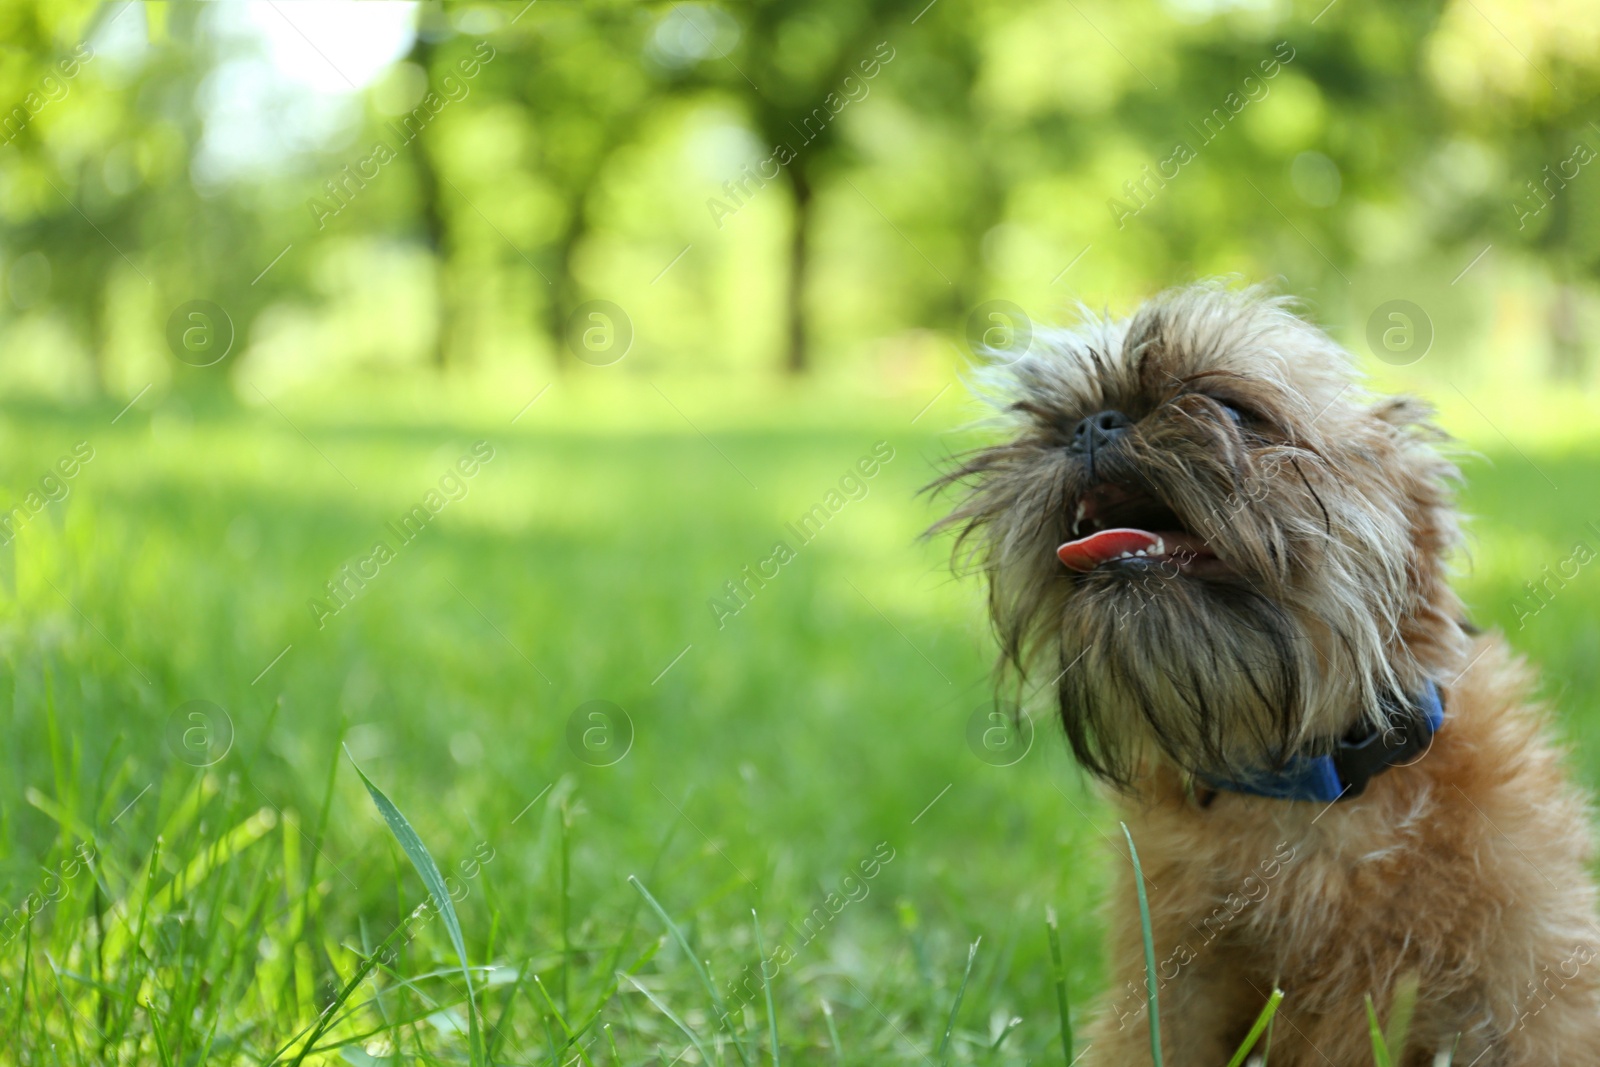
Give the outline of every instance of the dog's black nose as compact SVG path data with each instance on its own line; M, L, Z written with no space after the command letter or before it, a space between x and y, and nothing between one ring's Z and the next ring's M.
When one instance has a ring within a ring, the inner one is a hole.
M1105 447L1130 429L1133 424L1129 418L1119 411L1108 409L1082 419L1076 426L1071 437L1070 450L1092 457L1097 450Z

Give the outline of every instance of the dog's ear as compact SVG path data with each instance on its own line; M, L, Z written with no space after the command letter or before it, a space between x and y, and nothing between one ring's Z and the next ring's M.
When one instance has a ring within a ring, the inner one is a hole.
M1435 423L1435 409L1424 400L1402 395L1381 399L1370 410L1380 433L1382 451L1377 457L1380 467L1394 477L1394 484L1408 519L1417 533L1426 534L1422 523L1438 527L1435 533L1448 536L1431 544L1441 553L1446 553L1460 541L1455 515L1455 488L1462 478L1451 456L1453 439Z
M1381 429L1387 453L1381 463L1390 476L1396 501L1407 521L1412 552L1406 566L1411 599L1399 621L1399 639L1416 662L1433 672L1458 670L1465 647L1461 626L1462 606L1449 585L1450 559L1463 543L1454 491L1462 477L1451 455L1452 438L1435 424L1433 406L1412 396L1384 398L1371 409L1374 420Z
M1402 394L1382 398L1372 408L1372 416L1397 430L1421 435L1441 442L1449 440L1448 436L1434 424L1435 411L1432 405L1416 397Z

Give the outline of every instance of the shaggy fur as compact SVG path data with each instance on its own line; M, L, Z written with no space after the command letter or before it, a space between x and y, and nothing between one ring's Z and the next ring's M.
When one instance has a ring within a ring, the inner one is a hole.
M1460 1035L1457 1067L1600 1064L1600 957L1585 802L1565 780L1522 669L1498 637L1475 638L1448 583L1447 557L1460 539L1450 488L1456 474L1422 403L1371 397L1357 384L1348 354L1279 299L1207 284L1162 295L1125 321L1091 320L1074 332L1041 333L1020 360L982 373L1004 428L1003 442L971 454L935 485L965 490L943 527L957 529L957 558L987 576L992 620L1010 678L1036 677L1055 686L1066 734L1080 763L1113 787L1144 860L1157 951L1166 1064L1223 1064L1276 984L1287 993L1272 1036L1271 1066L1371 1064L1363 997L1386 1007L1403 975L1420 980L1415 1024L1402 1063L1425 1064ZM1230 777L1281 765L1291 754L1330 751L1352 729L1393 729L1428 679L1439 685L1447 722L1421 760L1374 777L1364 794L1328 806L1209 791L1195 776ZM1112 904L1112 991L1091 1032L1086 1064L1148 1064L1139 924L1130 872ZM1079 574L1055 555L1085 514L1100 525L1175 530L1204 555L1104 563ZM1084 418L1114 410L1131 426L1090 455L1071 446Z

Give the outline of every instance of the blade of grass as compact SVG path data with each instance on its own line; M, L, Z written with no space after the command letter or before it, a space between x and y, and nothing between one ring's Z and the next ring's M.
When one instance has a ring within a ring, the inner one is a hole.
M1382 1032L1371 996L1368 993L1365 997L1365 1004L1369 1025L1369 1032L1376 1067L1393 1067L1391 1056Z
M1013 1016L1005 1025L999 1034L991 1045L989 1050L991 1054L997 1053L1003 1043L1013 1030L1023 1022L1022 1018Z
M1228 1063L1226 1067L1240 1067L1256 1043L1269 1026L1284 995L1281 989L1275 989L1239 1047Z
M293 1044L309 1031L309 1035L304 1042L299 1053L291 1063L291 1067L298 1067L307 1056L313 1052L317 1040L339 1020L339 1009L350 997L373 969L379 966L384 952L407 931L407 926L402 921L379 946L377 950L362 960L352 976L335 997L334 1001L324 1008L315 1021L294 1035L267 1061L269 1065L277 1063Z
M690 946L678 925L673 921L662 906L636 876L630 875L628 879L643 896L648 904L666 926L669 932L693 966L707 990L720 1022L728 1029L732 1037L735 1050L744 1067L751 1067L751 1062L746 1052L740 1035L733 1025L727 1008L704 965Z
M68 773L67 760L63 751L57 709L54 697L54 672L47 666L43 671L45 720L48 749L53 770L57 795L62 799L62 807L67 811L77 811L76 798L73 794L76 776ZM60 841L64 850L70 843L63 823Z
M165 1067L172 1067L172 1059L164 1038L162 1029L158 1022L154 1007L150 1002L146 1001L145 1006L147 1014L150 1020L150 1032L156 1044L160 1063Z
M776 1016L773 1000L771 984L766 972L766 957L760 929L759 919L756 910L752 907L752 916L759 963L765 994L766 1006L769 1024L770 1045L773 1067L779 1067L779 1049Z
M1070 1022L1067 975L1064 965L1055 909L1046 907L1046 925L1052 963L1052 972L1059 1018L1064 1063L1069 1067L1073 1060L1073 1036Z
M541 1021L545 1031L550 1065L554 1067L562 1067L555 1031L552 1026L550 1017L548 1013L541 1012Z
M605 1006L620 983L620 979L614 976L606 992L591 1014L575 1031L573 1041L582 1036L598 1019ZM666 943L666 936L662 935L655 943L644 951L628 969L626 973L635 975L652 959Z
M1163 1067L1160 1033L1158 985L1149 908L1141 866L1135 845L1126 824L1122 822L1121 826L1129 846L1131 859L1134 870L1146 967L1146 981L1150 1036L1153 1064L1157 1067Z
M697 1034L664 1003L631 975L618 975L627 981L645 996L647 1000L680 1029L689 1039L699 1054L702 1064L709 1065L715 1062L709 1054Z
M36 788L29 785L24 791L24 798L26 802L55 821L63 832L63 841L68 832L93 846L97 843L92 830L67 807L56 802Z
M231 829L214 844L208 847L181 869L177 875L160 891L151 898L150 905L160 914L167 914L173 911L186 891L194 889L215 870L229 861L239 852L253 844L267 834L277 823L277 813L269 807L264 807Z
M948 1052L952 1035L972 970L977 951L983 938L979 937L970 947L962 981L951 1009L937 1055L938 1061L941 1067L948 1063Z
M201 774L157 835L155 849L141 871L134 876L127 895L112 909L104 942L105 963L116 964L129 944L139 945L151 901L150 894L157 875L163 842L179 842L197 820L206 803L218 792L219 787L213 775ZM185 880L202 878L211 866L202 859L181 871L164 889L169 903L185 885ZM128 918L136 913L140 916L130 943ZM245 831L248 841L240 840L240 848L257 838L248 836L254 831Z
M504 1034L507 1019L518 992L531 970L531 959L520 968L497 1018L486 1034L487 1042L485 1053L486 1062L492 1063Z
M833 1059L836 1066L842 1063L842 1050L831 1005L827 1000L823 999L821 1003L828 1031L833 1052Z
M567 1037L566 1041L557 1052L557 1056L564 1054L566 1049L575 1047L579 1057L587 1067L594 1067L582 1045L576 1043L578 1036L569 1025L536 973L533 977L533 986L537 988L550 1012Z
M635 899L628 911L627 918L622 928L622 932L599 974L616 974L622 957L630 942L637 922L638 912L643 903L642 899ZM584 1032L594 1022L617 989L618 983L614 977L590 1010L585 1023L579 1027L579 1033ZM678 823L674 823L667 829L650 867L650 876L652 880L677 831ZM637 973L641 963L629 968L629 973ZM650 954L652 955L663 946L659 941Z
M338 756L335 752L331 759L322 802L315 829L315 835L311 841L312 848L307 858L306 885L315 886L317 865L321 854L321 849L326 839L326 833L329 822L337 777ZM314 900L314 896L307 899Z
M470 1062L476 1067L483 1062L481 1038L467 954L461 929L449 892L435 861L407 819L382 791L364 774L345 746L345 753L386 823L424 882L446 924L446 928L461 965L461 972L467 988Z
M165 846L165 837L158 834L136 886L132 889L132 896L119 903L117 907L124 916L130 912L130 900L137 900L137 923L131 936L131 944L136 947L142 945L149 920L148 906L152 887L161 868L161 861ZM130 1025L137 1003L137 993L144 978L143 968L148 960L144 953L135 952L125 973L123 998L124 1004L118 1023L119 1031L126 1032ZM127 928L119 923L113 930L119 932ZM113 919L118 916L118 909L113 909ZM116 956L110 954L108 948L108 956L115 960Z
M32 960L32 923L30 915L24 929L24 943L22 975L18 987L18 1003L12 1032L16 1035L16 1045L18 1053L18 1063L22 1062L22 1023L27 1000L27 992Z
M1385 1028L1385 1043L1393 1056L1403 1056L1418 993L1419 975L1413 971L1401 975L1397 982L1390 1009L1388 1024Z
M560 994L562 1014L570 1013L570 971L572 960L572 950L570 932L570 844L571 818L565 796L560 803L559 822L559 857L560 909L559 922L561 937L562 962L560 970Z

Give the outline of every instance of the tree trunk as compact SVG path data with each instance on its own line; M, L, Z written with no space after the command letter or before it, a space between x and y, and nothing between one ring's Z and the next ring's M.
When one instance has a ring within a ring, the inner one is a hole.
M809 179L800 160L795 160L788 169L793 195L793 211L786 307L788 332L785 371L792 376L804 375L809 369L808 336L805 303L805 292L809 271L809 235L813 206L813 191Z
M571 274L571 264L574 251L584 232L583 214L584 198L580 196L571 206L571 214L554 248L554 275L551 279L547 317L547 328L553 351L553 367L559 372L566 368L576 354L568 350L567 321L575 307L576 284Z
M1579 314L1580 308L1573 270L1575 237L1573 223L1573 199L1576 194L1575 189L1564 186L1555 191L1550 206L1550 219L1539 241L1539 250L1549 264L1556 285L1546 320L1550 346L1549 376L1555 381L1571 381L1582 377L1586 361ZM1544 136L1547 159L1562 159L1565 148L1565 134L1548 128Z
M1577 290L1563 269L1552 302L1548 319L1551 349L1551 375L1556 381L1571 382L1580 380L1585 369L1585 351L1579 318L1580 308Z
M447 228L440 198L440 184L437 170L428 150L428 128L419 131L412 147L412 156L419 201L419 211L427 243L435 262L435 284L438 321L433 348L433 364L441 372L448 368L450 345L456 318L448 274ZM431 76L431 65L435 46L419 34L409 58Z
M109 369L107 348L109 344L108 315L107 303L110 293L109 274L104 279L93 276L85 281L84 306L87 340L93 391L97 397L104 397L108 392Z

